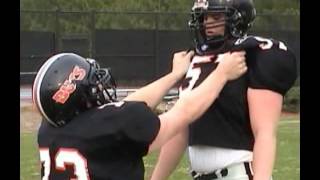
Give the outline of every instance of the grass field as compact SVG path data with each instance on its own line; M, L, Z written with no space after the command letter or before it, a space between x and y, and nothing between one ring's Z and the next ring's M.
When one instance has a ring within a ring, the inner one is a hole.
M299 117L295 116L288 116L282 118L279 124L277 154L277 158L273 175L274 180L300 180L300 124ZM39 160L36 142L36 133L20 133L20 180L35 180L40 179ZM175 172L171 175L170 180L191 180L190 176L187 175L188 169L188 162L186 156L185 156L180 164L177 168ZM147 180L151 173L157 158L158 153L154 153L149 155L144 158L146 170L145 179Z

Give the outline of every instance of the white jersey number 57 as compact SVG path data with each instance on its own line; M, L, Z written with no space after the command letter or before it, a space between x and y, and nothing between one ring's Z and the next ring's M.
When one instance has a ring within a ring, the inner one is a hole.
M273 42L269 39L256 36L253 37L258 41L262 42L265 44L260 44L260 46L259 47L264 50L270 49L273 45ZM279 41L279 49L281 49L285 51L287 51L287 48L283 42Z

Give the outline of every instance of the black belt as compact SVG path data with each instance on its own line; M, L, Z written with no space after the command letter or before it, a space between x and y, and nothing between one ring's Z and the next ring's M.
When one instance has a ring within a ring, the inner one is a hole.
M216 173L218 172L214 172L207 174L198 174L197 172L193 171L192 170L191 174L194 180L210 180L217 179L218 177ZM250 180L254 179L253 178L250 168L249 162L245 162L243 163L245 167L246 173L248 175L249 179ZM224 177L228 175L228 168L225 168L220 171L221 177Z

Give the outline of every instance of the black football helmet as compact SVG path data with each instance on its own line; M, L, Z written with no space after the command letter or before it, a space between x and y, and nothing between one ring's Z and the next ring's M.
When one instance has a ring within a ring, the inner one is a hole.
M214 52L215 50L223 48L227 45L229 40L233 40L244 36L252 25L254 19L256 15L256 11L252 0L196 0L192 8L191 13L191 19L188 24L193 33L196 49L198 53ZM223 25L225 26L225 31L224 35L219 35L211 37L206 36L205 29L204 19L206 15L211 13L223 13L225 16L225 23L219 22L209 25L212 27L217 27Z
M107 103L116 101L116 83L109 71L109 69L102 69L96 61L92 59L86 59L78 55L71 53L62 53L53 56L46 61L41 67L37 74L33 84L32 93L33 101L39 111L46 120L56 127L62 126L70 121L74 117L80 113L87 110L92 107L98 106Z

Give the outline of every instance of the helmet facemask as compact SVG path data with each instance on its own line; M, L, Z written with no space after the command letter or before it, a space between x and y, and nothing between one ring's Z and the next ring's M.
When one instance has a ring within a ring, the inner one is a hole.
M90 64L90 75L88 78L89 87L87 92L88 96L89 103L94 106L99 106L105 104L105 103L114 102L117 100L116 87L116 83L110 72L110 69L106 69L100 68L99 64L94 60L92 59L87 59L87 60Z

